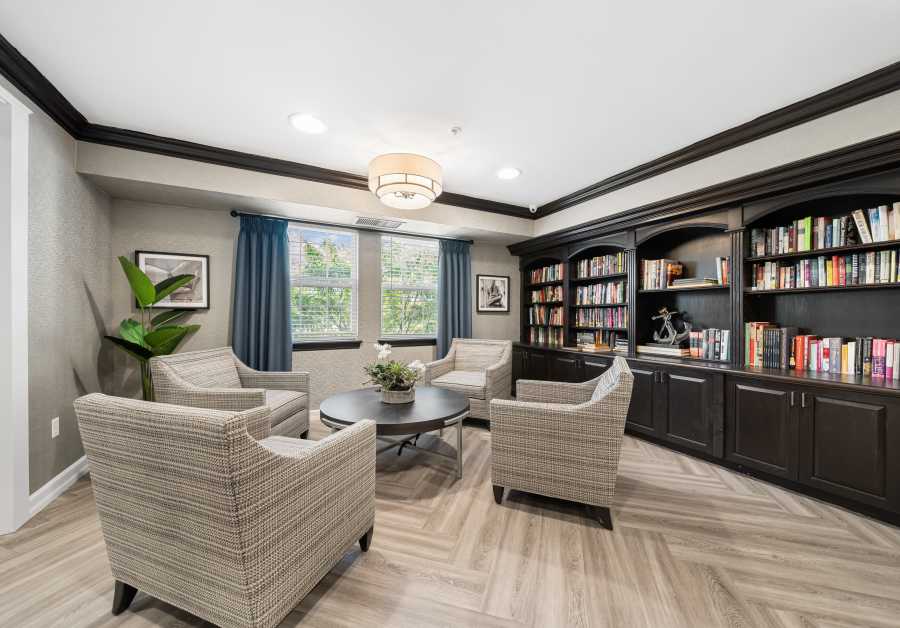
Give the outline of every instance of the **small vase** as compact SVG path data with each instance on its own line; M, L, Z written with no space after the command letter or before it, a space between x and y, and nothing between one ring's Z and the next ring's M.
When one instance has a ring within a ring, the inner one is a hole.
M382 389L381 394L383 403L394 404L401 404L410 403L415 400L415 386L407 390L403 390L391 391Z

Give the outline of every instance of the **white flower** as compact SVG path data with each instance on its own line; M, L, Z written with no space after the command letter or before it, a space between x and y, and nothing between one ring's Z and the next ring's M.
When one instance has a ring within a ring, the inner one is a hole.
M382 360L386 359L390 356L391 352L391 345L386 343L384 344L374 343L374 349L378 352L377 359Z
M409 368L421 374L425 372L425 366L422 361L417 359L409 364L408 365Z

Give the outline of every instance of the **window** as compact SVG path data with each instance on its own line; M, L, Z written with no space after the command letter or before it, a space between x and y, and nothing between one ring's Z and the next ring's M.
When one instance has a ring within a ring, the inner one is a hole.
M357 310L358 288L357 259L358 241L356 232L321 228L291 226L289 230L291 275L291 323L293 342L300 342L326 339L355 338L357 334Z
M434 337L437 332L437 306L438 244L436 240L384 235L381 239L382 286L381 299L381 335L385 337L419 336Z

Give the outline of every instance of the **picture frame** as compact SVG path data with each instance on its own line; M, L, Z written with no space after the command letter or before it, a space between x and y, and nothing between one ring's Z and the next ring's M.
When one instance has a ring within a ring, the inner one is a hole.
M182 274L192 274L198 276L195 280L174 292L152 307L156 308L195 310L208 310L210 306L209 271L209 255L153 251L135 251L135 264L156 284L169 277Z
M476 313L510 313L510 276L478 274L476 278Z

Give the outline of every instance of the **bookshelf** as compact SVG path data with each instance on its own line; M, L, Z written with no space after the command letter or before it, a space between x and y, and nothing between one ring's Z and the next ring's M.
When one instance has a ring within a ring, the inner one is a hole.
M612 350L617 346L626 353L630 350L628 330L629 310L629 275L628 270L631 253L615 242L598 242L576 250L569 256L568 303L566 345L573 347L590 338Z
M524 297L522 301L522 338L528 340L530 344L552 347L564 345L565 325L566 280L567 276L565 259L554 256L543 256L530 262L523 270Z

